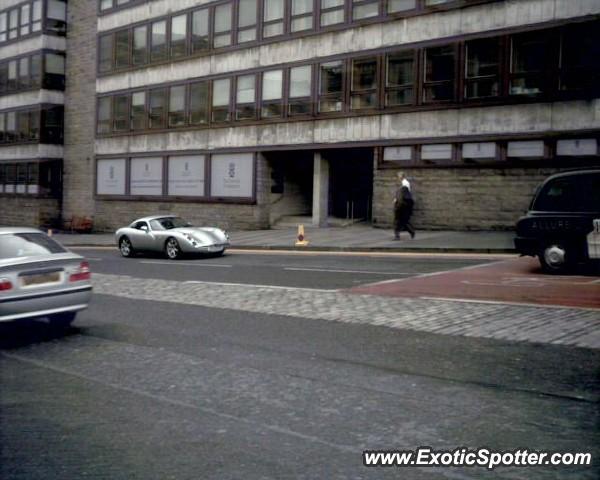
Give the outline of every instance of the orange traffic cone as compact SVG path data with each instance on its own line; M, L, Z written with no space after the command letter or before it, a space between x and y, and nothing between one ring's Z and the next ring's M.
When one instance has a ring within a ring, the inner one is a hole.
M304 231L304 226L299 224L298 228L297 241L295 242L295 246L307 246L309 243L306 239Z

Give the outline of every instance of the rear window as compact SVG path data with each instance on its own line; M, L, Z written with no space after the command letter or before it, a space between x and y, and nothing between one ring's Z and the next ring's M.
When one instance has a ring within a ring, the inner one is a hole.
M40 233L17 233L15 234L6 234L0 235L0 259L39 256L62 253L67 251L59 244L44 234Z
M536 198L533 206L533 210L555 212L596 212L600 211L600 174L583 175L576 175L557 178L545 184Z

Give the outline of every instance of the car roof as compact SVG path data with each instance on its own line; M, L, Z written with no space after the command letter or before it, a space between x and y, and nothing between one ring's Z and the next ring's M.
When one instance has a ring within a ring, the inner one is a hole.
M130 223L135 223L141 221L149 221L164 218L176 218L179 216L171 214L167 214L169 215L158 215L148 216L140 218L137 219Z
M546 183L554 179L563 177L583 175L590 174L600 174L600 169L596 168L591 168L587 169L580 169L568 170L557 173L550 176L543 182Z
M28 227L24 227L16 226L12 227L8 226L10 227L0 227L0 234L4 234L27 233L44 233L37 229Z

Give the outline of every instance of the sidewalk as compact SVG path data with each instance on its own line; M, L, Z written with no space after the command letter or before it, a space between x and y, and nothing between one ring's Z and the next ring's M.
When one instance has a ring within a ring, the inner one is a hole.
M415 239L411 239L407 232L403 232L401 241L394 241L392 230L374 228L369 225L354 225L350 227L315 228L310 226L305 226L305 235L310 244L306 247L294 247L297 233L296 228L250 231L230 231L231 249L251 249L337 251L425 252L474 253L514 253L514 232L498 231L459 232L453 231L418 231ZM66 246L116 246L112 233L85 234L72 234L56 233L53 237Z

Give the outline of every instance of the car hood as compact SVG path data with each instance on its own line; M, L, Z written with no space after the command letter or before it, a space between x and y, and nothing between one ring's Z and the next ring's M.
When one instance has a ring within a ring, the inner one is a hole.
M203 243L207 243L212 244L212 243L219 244L228 243L227 236L226 238L225 232L220 229L216 228L208 227L183 227L171 230L183 234L191 235L199 241Z

